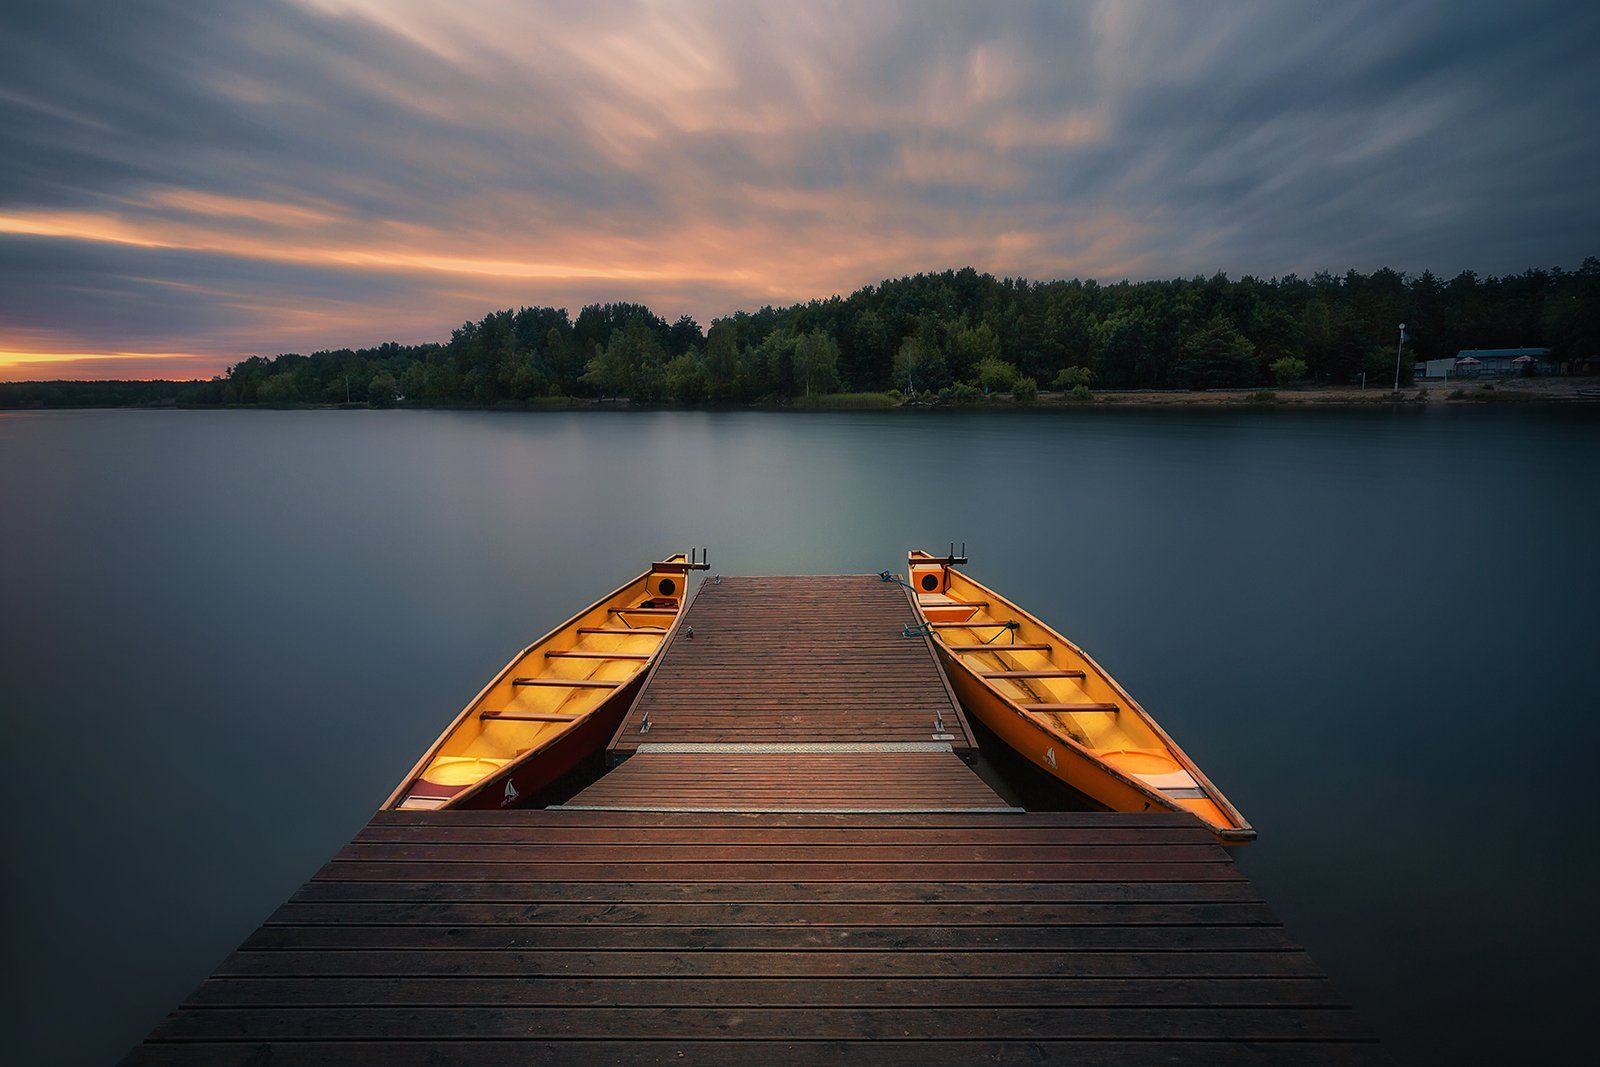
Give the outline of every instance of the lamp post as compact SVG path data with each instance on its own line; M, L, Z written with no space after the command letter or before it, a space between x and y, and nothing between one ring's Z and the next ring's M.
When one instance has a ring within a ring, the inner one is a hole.
M1405 324L1401 323L1398 328L1399 330L1399 339L1397 345L1397 354L1394 387L1394 392L1398 393L1400 389L1401 354L1403 350L1403 344L1406 339Z

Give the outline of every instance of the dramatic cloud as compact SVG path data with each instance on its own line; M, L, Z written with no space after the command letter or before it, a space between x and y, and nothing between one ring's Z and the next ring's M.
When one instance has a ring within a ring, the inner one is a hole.
M245 354L436 337L494 307L629 299L708 320L736 308L822 296L902 273L970 264L996 273L1116 279L1213 272L1270 274L1344 267L1500 271L1579 261L1600 237L1600 143L1592 132L1600 6L1589 3L1142 4L712 3L434 3L429 0L211 0L207 3L11 1L0 19L0 377L204 375Z

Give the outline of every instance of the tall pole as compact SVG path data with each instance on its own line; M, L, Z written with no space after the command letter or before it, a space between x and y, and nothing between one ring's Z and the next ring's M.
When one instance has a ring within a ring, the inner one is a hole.
M1399 339L1397 345L1397 354L1395 374L1394 390L1397 394L1400 389L1400 380L1401 354L1405 337L1405 323L1399 324Z

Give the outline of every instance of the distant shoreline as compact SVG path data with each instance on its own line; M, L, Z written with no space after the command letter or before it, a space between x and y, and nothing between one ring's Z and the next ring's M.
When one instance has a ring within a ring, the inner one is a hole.
M1061 392L1042 392L1033 400L1019 401L1010 394L994 394L980 399L960 400L900 396L892 393L832 394L789 401L687 405L656 401L635 403L626 398L553 397L532 403L483 405L397 402L392 409L530 412L549 411L759 411L782 412L845 411L1011 411L1252 409L1256 410L1467 406L1493 404L1560 406L1600 404L1600 377L1567 377L1429 381L1393 392L1389 388L1311 385L1258 389L1167 390L1095 390L1087 400ZM374 410L368 404L277 404L215 405L183 403L177 394L193 382L145 382L150 398L128 402L14 402L5 395L9 388L59 386L91 392L99 383L0 382L0 411L135 410Z

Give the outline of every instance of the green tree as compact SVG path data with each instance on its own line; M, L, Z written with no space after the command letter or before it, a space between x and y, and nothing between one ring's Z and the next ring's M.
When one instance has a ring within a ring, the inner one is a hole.
M595 355L590 359L582 381L602 394L625 396L641 400L658 399L663 389L662 375L664 351L655 331L642 319L634 319L619 331L613 333L609 344L596 346Z
M427 384L427 371L425 365L420 362L412 362L402 373L400 377L400 392L408 400L420 399L424 396Z
M991 355L974 364L971 381L985 392L1006 392L1012 389L1018 377L1018 370L1014 365Z
M795 346L793 359L795 379L802 385L805 396L835 391L838 381L839 347L821 328L812 330L799 339Z
M298 375L293 371L287 370L271 375L260 387L258 396L262 402L270 404L288 404L298 402L301 398Z
M1174 378L1182 385L1193 388L1240 386L1250 384L1257 371L1253 344L1241 334L1229 317L1219 313L1212 316L1201 329L1189 336L1183 347L1183 354L1173 368Z
M1270 367L1275 382L1280 385L1285 385L1306 379L1308 372L1308 366L1305 360L1286 356L1274 360Z
M952 372L957 379L975 379L975 369L983 364L1002 361L1002 346L995 331L988 323L980 323L975 326L963 325L952 332L950 336L948 364Z
M1036 381L1032 377L1022 376L1016 379L1012 387L1013 398L1020 402L1033 402L1038 396L1038 387Z
M1070 391L1080 387L1087 389L1093 380L1093 373L1090 368L1081 366L1071 366L1062 369L1057 375L1053 384L1053 388L1058 391Z
M547 395L551 383L540 367L537 361L530 355L524 355L517 358L509 369L510 373L505 383L506 391L515 398L525 402Z
M1544 301L1541 317L1542 335L1557 357L1565 360L1600 355L1600 259L1589 257L1584 260L1580 270L1559 280L1555 289Z
M672 358L665 366L663 376L666 395L676 402L689 404L698 403L705 400L710 390L711 380L704 362L697 351L693 350Z
M908 394L915 393L918 389L927 390L935 387L945 375L945 366L938 350L913 333L903 340L894 358L893 375L896 385Z
M389 371L382 371L374 375L367 387L368 401L372 407L381 408L392 406L398 394L398 387L394 377Z
M732 320L715 320L707 334L705 361L711 396L717 399L728 399L736 394L739 371L739 352L736 326Z
M1397 360L1396 346L1391 345L1378 345L1372 347L1368 352L1363 368L1367 385L1389 387L1394 383ZM1400 352L1399 380L1402 385L1410 385L1413 380L1413 360Z

